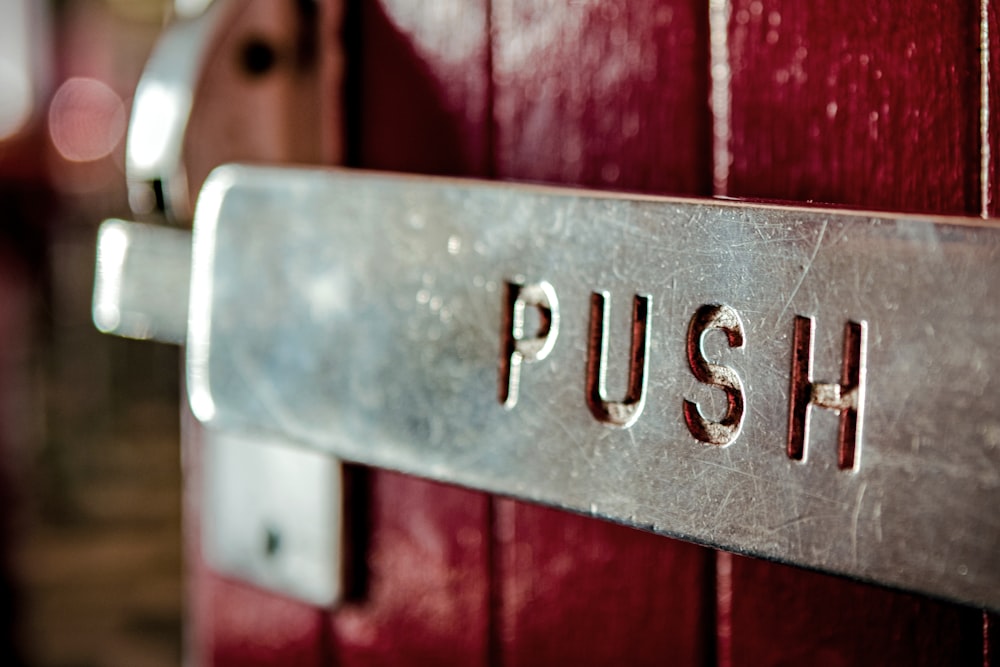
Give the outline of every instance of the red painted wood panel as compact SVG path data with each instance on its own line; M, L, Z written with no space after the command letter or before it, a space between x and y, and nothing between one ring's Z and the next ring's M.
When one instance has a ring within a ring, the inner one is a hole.
M734 0L728 33L732 68L732 162L727 195L819 201L876 208L976 215L980 212L979 93L979 4L921 1L911 3L757 0ZM983 659L983 617L980 611L737 556L721 555L719 573L720 659L725 665L821 664L979 664Z
M903 3L880 0L848 3L830 0L803 3L786 0L734 0L729 32L732 70L732 168L729 181L729 195L781 199L810 200L905 211L979 214L979 3L925 0Z
M328 637L332 662L345 665L474 665L487 663L490 646L491 499L484 494L384 471L354 468L351 479L358 490L349 497L355 527L352 557L364 559L353 571L354 598L330 616ZM360 4L360 13L348 17L348 34L356 30L361 37L348 54L362 76L348 85L350 130L356 134L347 138L352 166L426 173L483 176L487 172L488 136L487 14L485 0L443 0L434 3L382 0Z
M710 195L711 181L710 118L708 104L708 48L706 3L692 0L656 0L561 3L554 4L540 0L494 0L493 5L493 59L496 172L500 178L543 181L660 193Z
M353 478L356 485L361 477L370 477L366 493L351 495L353 519L366 522L368 535L354 543L353 556L364 556L366 573L354 572L356 588L362 575L366 585L331 616L329 641L332 661L339 665L486 665L489 643L489 542L488 497L483 494L385 471L355 469Z
M488 174L489 136L488 16L486 0L436 0L430 3L407 0L379 0L359 3L357 22L348 27L348 35L359 30L358 41L347 57L357 59L350 67L360 69L360 80L348 91L359 99L347 99L347 105L359 104L360 112L351 129L359 136L348 136L348 143L359 142L353 157L358 166L387 170L454 175L483 176Z
M729 665L853 665L868 664L891 665L979 665L983 659L983 615L980 610L945 603L920 596L887 590L826 575L730 555L733 561L730 616L731 644L726 650Z
M552 3L523 0L493 0L493 64L496 173L499 178L544 181L659 193L708 194L710 187L710 121L707 104L708 47L705 3L685 0L646 0L638 2ZM703 664L713 651L711 582L712 562L710 550L595 520L509 500L497 500L497 573L495 594L498 602L499 663L514 665Z
M987 213L994 217L1000 215L1000 158L1000 8L995 0L987 0L988 18L987 30L989 38L987 42L989 48L988 79L989 112L988 120L990 155L986 177L989 186L987 194Z

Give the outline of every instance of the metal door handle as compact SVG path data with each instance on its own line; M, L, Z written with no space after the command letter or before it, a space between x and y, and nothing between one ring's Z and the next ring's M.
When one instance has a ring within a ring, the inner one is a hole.
M188 386L193 413L212 429L274 434L342 458L535 501L710 545L1000 609L1000 525L987 509L1000 503L1000 357L993 348L1000 332L1000 303L990 295L1000 280L1000 229L977 220L767 206L735 202L688 200L332 170L226 166L214 172L201 192L195 216L189 310L178 315L183 295L154 299L159 288L133 280L133 268L148 266L154 252L176 274L186 259L178 233L110 222L102 232L94 310L99 327L129 336L137 330L105 317L148 308L148 334L175 342L186 325Z
M216 34L230 19L240 4L231 0L213 0L200 3L199 11L183 14L165 30L145 67L135 93L126 146L126 175L131 209L140 215L158 212L173 221L190 219L189 200L186 175L181 157L183 141L199 77Z

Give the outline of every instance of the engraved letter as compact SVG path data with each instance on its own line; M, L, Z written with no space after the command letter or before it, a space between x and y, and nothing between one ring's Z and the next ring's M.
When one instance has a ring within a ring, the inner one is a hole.
M627 389L623 402L610 402L606 400L606 375L609 328L607 324L610 298L607 293L592 293L591 298L590 321L586 370L586 402L594 418L609 425L624 428L631 426L639 417L644 407L648 361L646 352L649 345L650 334L648 324L651 297L635 295L633 305L631 347Z
M705 358L702 345L707 332L714 329L722 330L726 334L730 348L742 348L744 344L743 326L738 312L729 306L713 304L701 306L692 317L689 326L687 340L687 357L692 373L700 382L723 389L727 396L727 412L720 422L710 421L704 417L697 403L685 399L683 403L683 414L691 434L701 442L726 447L737 439L741 431L745 410L744 387L736 371L727 366L710 363Z
M865 322L849 322L845 324L841 384L813 382L813 335L815 323L812 317L796 316L794 324L787 453L791 459L804 460L807 446L810 411L811 405L840 412L838 441L838 464L840 469L857 470L860 460L866 376L866 348L867 326Z
M507 282L505 286L502 319L498 398L504 408L511 409L517 404L520 379L521 364L545 359L553 348L558 335L559 319L558 301L554 288L546 281L530 284ZM539 327L532 337L525 337L525 311L528 306L536 307L539 317Z

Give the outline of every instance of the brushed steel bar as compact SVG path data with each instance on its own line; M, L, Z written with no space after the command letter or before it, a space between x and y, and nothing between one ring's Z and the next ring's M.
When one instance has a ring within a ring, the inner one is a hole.
M213 173L202 192L195 217L187 369L192 409L211 428L275 435L351 460L515 496L722 548L999 609L1000 497L1000 354L1000 302L992 295L1000 280L1000 230L980 220L771 206L727 201L700 201L332 170L226 166ZM516 402L502 390L516 367ZM596 297L606 315L594 322ZM596 387L604 411L592 408Z

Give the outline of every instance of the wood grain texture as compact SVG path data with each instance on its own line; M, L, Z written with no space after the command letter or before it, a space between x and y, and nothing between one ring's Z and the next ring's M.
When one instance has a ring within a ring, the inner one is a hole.
M337 665L485 665L489 642L489 543L488 498L483 494L385 471L371 470L366 494L351 494L354 512L367 500L364 518L369 534L353 546L362 549L367 567L367 584L354 600L350 600L330 616L331 657ZM355 469L354 479L357 484L359 469Z
M357 89L350 91L361 99L346 101L359 109L356 125L349 130L359 136L347 138L359 144L353 156L357 166L389 170L452 175L486 176L489 166L489 123L488 28L486 0L439 0L429 3L406 0L379 0L360 4L357 18L361 25L349 25L348 32L359 31L358 46L349 53L360 73Z
M708 194L710 190L710 120L707 107L708 69L707 15L702 3L677 0L630 2L545 3L528 0L493 0L493 33L495 172L499 177L662 193ZM711 657L712 645L710 615L714 608L710 594L711 558L709 550L587 518L508 500L497 500L496 598L498 602L499 664L524 665L702 664Z
M500 601L497 623L499 635L497 663L507 665L699 665L708 663L712 654L710 578L712 574L710 551L702 547L552 509L538 507L511 500L497 500L497 534L498 566L495 583Z
M959 3L931 0L901 3L884 0L846 3L830 0L802 3L785 0L734 0L729 33L732 73L732 163L729 185L729 195L834 203L895 210L979 215L979 8L976 2Z
M731 657L730 665L947 665L979 665L983 658L983 623L981 610L944 603L921 596L887 590L826 575L771 563L733 556L731 623L731 646L724 651Z
M657 0L562 3L554 6L541 0L500 0L493 2L493 61L496 170L498 177L661 193L710 194L710 116L708 112L708 71L707 11L703 3L689 0Z
M917 2L904 4L884 2L853 3L734 0L729 27L730 61L732 68L732 163L726 195L816 201L896 210L977 215L980 209L979 96L980 90L978 3ZM720 654L725 665L858 664L979 664L983 658L983 619L980 611L737 556L720 556L719 598Z
M990 217L1000 216L1000 9L996 0L984 0L987 2L989 59L987 68L989 97L988 124L988 132L990 156L987 167L988 195L986 209Z

